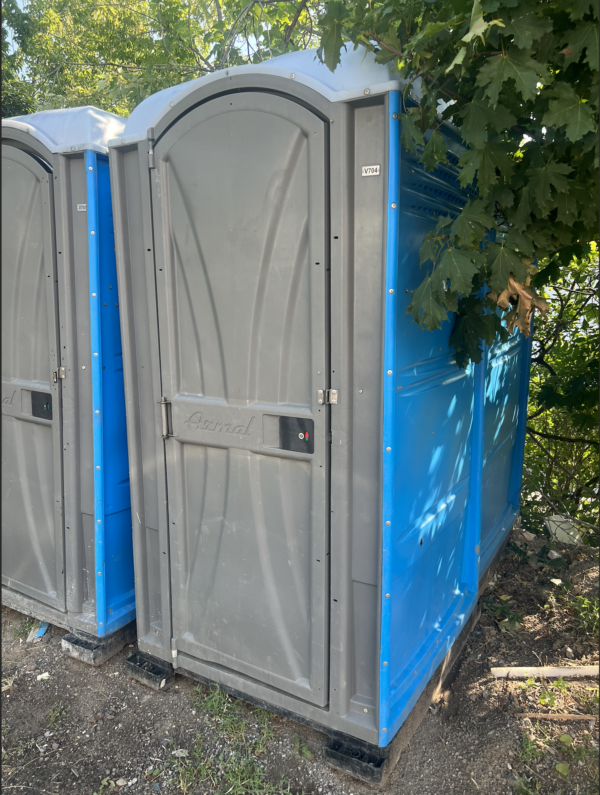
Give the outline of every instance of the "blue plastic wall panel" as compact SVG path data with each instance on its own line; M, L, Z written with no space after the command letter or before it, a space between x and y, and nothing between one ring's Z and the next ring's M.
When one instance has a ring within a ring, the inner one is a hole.
M106 636L135 618L133 558L125 405L115 251L108 160L105 156L88 151L85 158L87 179L91 340L92 354L92 383L93 415L95 555L96 567L96 630L99 637Z
M482 537L481 541L482 559L481 564L484 570L491 563L515 518L519 506L510 502L509 492L518 427L524 337L517 330L506 343L497 342L490 348L486 375L485 400L484 449L482 487Z
M485 351L482 364L458 370L449 341L452 325L448 322L435 332L422 331L406 313L413 291L425 275L419 264L419 246L440 215L456 216L468 198L457 182L456 158L427 173L414 156L400 149L394 114L398 112L398 102L391 94L389 128L389 186L384 339L383 472L382 501L382 575L379 716L379 745L388 745L462 629L476 603L479 578L491 550L495 550L503 539L500 528L512 509L508 507L508 485L512 466L519 387L519 353L513 353L514 342ZM489 498L487 493L496 476L503 478L502 494ZM392 204L397 204L397 215L393 215Z

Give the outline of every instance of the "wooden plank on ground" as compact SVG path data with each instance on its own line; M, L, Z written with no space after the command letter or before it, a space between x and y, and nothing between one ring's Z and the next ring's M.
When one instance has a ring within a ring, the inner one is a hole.
M540 667L531 666L527 667L498 667L490 669L492 674L495 678L503 679L508 677L509 679L546 678L567 678L598 677L600 674L600 670L599 666L565 666L561 667L545 666Z

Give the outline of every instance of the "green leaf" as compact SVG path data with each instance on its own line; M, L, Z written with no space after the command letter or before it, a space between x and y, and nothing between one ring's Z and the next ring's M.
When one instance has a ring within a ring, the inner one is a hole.
M437 163L447 161L447 147L443 137L439 132L434 131L426 144L422 155L421 160L426 170L431 171L436 167Z
M491 289L500 294L508 285L509 276L512 274L517 281L523 282L527 279L528 273L527 267L521 260L521 258L517 252L505 246L494 244L489 248L490 256L489 255L491 271L489 283Z
M571 193L563 193L558 194L556 198L557 218L558 221L567 225L570 225L578 218L577 205Z
M513 16L511 22L505 27L505 33L514 37L514 42L517 47L521 49L527 49L531 48L534 40L538 40L547 33L551 31L553 26L551 20L547 18L541 18L533 11L520 8Z
M485 95L488 95L493 106L497 104L500 91L504 83L508 80L514 81L516 89L526 101L535 98L537 90L536 86L540 78L545 76L546 70L544 66L533 59L525 52L512 52L508 54L494 56L488 59L479 72L476 82L478 86L485 86Z
M477 243L484 239L487 230L495 227L495 219L484 208L483 201L477 201L466 205L451 226L451 234L458 236L458 244L467 247L471 247L475 241Z
M583 18L584 15L587 14L590 9L593 5L591 0L572 0L572 10L569 16L570 21L576 21Z
M416 109L412 109L401 115L401 142L403 147L409 152L417 153L416 144L421 145L425 142L423 134L416 125L416 119L420 119L420 112Z
M431 233L429 233L424 239L421 245L419 254L420 258L420 263L421 267L428 259L433 263L436 259L438 244L431 235Z
M446 249L443 254L436 272L441 280L446 281L450 280L450 289L458 293L468 295L472 289L472 280L478 270L478 266L473 263L468 252L464 252L459 249L454 248L452 249Z
M485 43L484 34L491 26L496 25L504 28L504 23L498 19L488 22L484 22L480 0L474 0L471 16L469 32L460 40L468 44L475 37L479 37L484 45Z
M339 0L332 0L326 5L327 13L320 20L323 31L320 49L324 63L333 72L340 61L340 54L343 43L342 35L343 27L343 23L346 17L346 8L343 2Z
M533 241L530 235L514 228L509 231L506 240L506 245L512 249L516 249L525 257L531 257L534 247Z
M550 101L548 110L543 117L542 124L548 128L553 127L557 129L566 125L566 137L573 142L581 139L586 133L595 131L596 126L590 104L582 101L571 85L564 82L554 83L552 94L558 98Z
M442 322L448 320L447 312L440 300L441 297L435 283L431 277L426 277L421 284L412 294L412 300L407 310L407 314L412 314L416 322L429 331L440 328Z
M599 40L598 25L591 23L584 23L577 26L574 31L569 32L569 38L562 42L567 44L565 55L565 68L573 62L578 63L583 52L586 51L586 55L583 61L589 64L590 69L598 71L599 47Z
M452 19L442 22L428 22L422 31L418 33L413 37L411 42L413 47L420 42L430 38L445 30L451 29L462 22L461 17L453 17Z
M466 47L461 47L458 51L455 57L448 68L445 70L445 74L449 73L454 67L454 66L462 64L464 60L466 53Z
M494 143L486 142L481 150L475 149L469 150L462 155L459 161L459 166L462 170L459 179L462 186L466 187L471 184L476 176L479 190L482 197L486 196L489 191L498 181L495 169L498 169L502 177L508 181L514 169L514 162L508 154L506 145L502 143Z
M555 769L556 769L558 773L565 777L569 775L570 766L566 763L559 763L555 765Z
M524 231L531 223L531 214L533 210L532 203L532 192L529 186L526 186L522 191L517 210L512 216L512 222L514 227L520 231Z
M551 192L550 187L552 186L559 192L567 192L569 188L569 182L566 177L574 170L569 166L551 161L541 168L531 169L527 172L529 177L529 186L533 192L536 202L542 211L551 201Z
M572 737L568 734L564 734L559 737L559 742L560 742L567 746L571 746L573 742Z
M481 98L477 98L465 106L461 112L462 121L461 132L464 140L477 148L482 148L487 138L486 127L498 131L509 129L516 124L516 117L502 105L498 105L493 110L488 103Z

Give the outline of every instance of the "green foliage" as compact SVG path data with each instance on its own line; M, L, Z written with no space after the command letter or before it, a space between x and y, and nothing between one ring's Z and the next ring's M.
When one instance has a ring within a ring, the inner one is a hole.
M544 519L553 515L573 516L575 528L589 545L598 546L598 390L598 291L599 287L597 249L592 256L571 259L568 270L562 269L557 258L546 263L532 280L549 300L550 311L544 324L537 324L534 333L526 445L522 512L524 526L533 530L541 527Z
M225 2L202 0L112 0L99 4L91 0L26 0L23 12L14 0L7 0L3 7L3 54L12 52L9 62L3 56L3 117L46 108L77 106L91 104L106 110L126 115L141 101L152 93L228 66L258 62L281 53L312 46L317 18L317 4L312 0L289 2L258 0Z
M339 62L340 49L350 42L375 52L378 63L391 62L405 83L401 135L403 147L418 154L426 170L433 170L448 157L443 136L444 120L452 120L468 147L458 162L460 184L471 188L473 197L456 219L444 218L422 243L421 263L428 271L421 285L414 291L408 311L423 328L433 330L454 316L455 325L451 340L460 367L481 358L481 341L490 339L489 313L497 303L508 312L506 323L528 335L532 308L547 309L531 288L527 293L517 286L529 286L534 258L543 263L553 282L567 276L573 256L584 257L597 237L598 195L598 5L581 0L473 0L350 0L327 4L327 14L321 18L321 59L333 70ZM473 298L483 283L492 290L485 299ZM452 252L452 276L447 255ZM440 116L440 99L446 105ZM419 91L412 90L418 79Z
M569 610L574 614L577 619L577 627L582 633L593 637L597 637L600 627L599 614L599 607L600 603L598 597L588 598L580 595L574 596L568 595L566 600Z
M63 701L59 701L53 708L51 708L48 714L48 725L50 729L54 728L60 720L68 714L70 709L69 706L63 705Z

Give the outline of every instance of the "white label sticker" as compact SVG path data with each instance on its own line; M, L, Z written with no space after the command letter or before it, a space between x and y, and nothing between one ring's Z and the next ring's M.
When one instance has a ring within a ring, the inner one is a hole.
M77 204L77 211L80 212L86 212L87 210L87 205L85 204Z
M362 166L362 177L376 176L380 176L380 165L371 165L367 166Z

